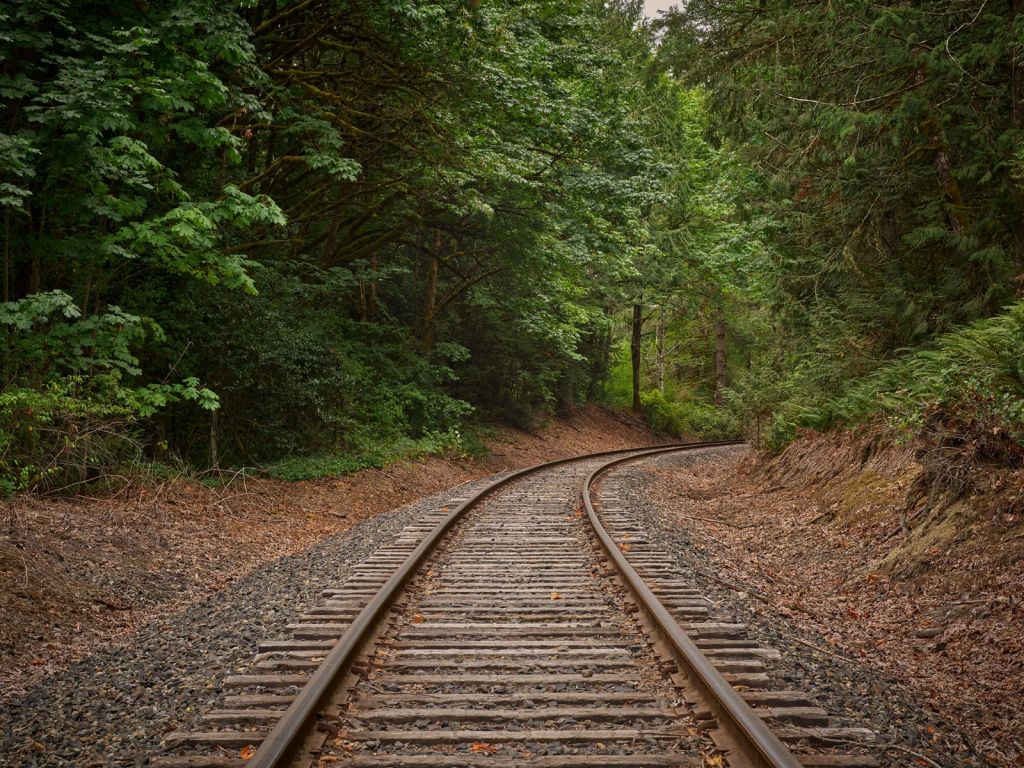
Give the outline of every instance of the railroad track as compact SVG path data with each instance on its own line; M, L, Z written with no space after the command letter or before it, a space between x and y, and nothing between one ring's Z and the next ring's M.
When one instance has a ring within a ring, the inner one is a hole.
M615 465L667 452L722 445L706 443L595 454L554 462L507 475L471 497L457 499L418 520L351 574L346 583L324 590L326 601L290 625L291 638L263 642L250 670L226 677L222 706L203 715L204 729L170 734L164 741L169 751L150 762L162 768L275 768L300 765L409 768L455 766L594 768L598 766L742 766L867 768L878 763L859 743L870 741L871 732L835 725L808 693L774 688L766 669L778 652L744 638L745 627L724 618L618 504L613 482L592 491Z

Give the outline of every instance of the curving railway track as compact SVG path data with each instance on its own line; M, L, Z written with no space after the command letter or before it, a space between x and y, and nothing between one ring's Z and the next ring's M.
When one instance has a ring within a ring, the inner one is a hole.
M866 747L873 734L840 725L814 703L813 693L779 689L767 671L778 652L745 638L745 627L723 617L617 503L614 486L600 481L619 464L665 453L727 444L705 443L593 454L545 464L508 475L469 498L458 499L419 520L353 572L344 584L324 590L325 601L290 626L291 638L264 642L248 671L227 676L221 706L204 714L201 729L168 735L165 752L150 763L165 768L275 768L300 765L414 768L432 766L587 768L601 766L842 766L864 768L878 764Z

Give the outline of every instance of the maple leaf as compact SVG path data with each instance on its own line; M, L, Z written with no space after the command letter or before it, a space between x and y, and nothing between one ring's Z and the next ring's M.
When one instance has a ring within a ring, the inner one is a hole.
M550 595L550 599L553 600L559 600L562 598L561 597L560 593L556 591L552 591Z
M413 623L421 623L425 620L424 619L423 615L419 613L415 613L413 619Z
M498 751L497 747L485 742L474 742L471 746L471 750L473 753L494 754Z
M245 760L251 759L255 755L256 749L251 745L245 745L239 752L239 757Z
M627 552L631 550L631 548L630 544L626 543L619 543L619 548L623 551Z

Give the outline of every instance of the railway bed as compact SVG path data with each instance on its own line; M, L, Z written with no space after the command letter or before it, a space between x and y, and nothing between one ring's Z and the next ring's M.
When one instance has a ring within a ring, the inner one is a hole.
M458 498L419 519L355 570L343 584L323 590L324 602L306 611L289 629L291 637L263 642L249 669L225 676L222 704L202 716L200 727L166 736L165 751L150 763L165 768L299 766L546 766L550 767L747 765L870 768L878 763L870 751L871 731L836 724L809 692L773 689L767 670L779 653L744 637L745 626L720 613L599 482L600 476L621 462L718 443L599 453L550 463L508 475L469 498Z

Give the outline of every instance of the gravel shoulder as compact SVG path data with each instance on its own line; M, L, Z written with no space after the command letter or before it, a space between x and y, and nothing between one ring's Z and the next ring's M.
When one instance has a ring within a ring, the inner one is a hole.
M0 700L22 695L37 683L157 620L163 621L189 605L206 598L268 562L304 550L371 517L470 480L556 458L605 449L651 444L659 439L625 414L591 406L530 433L507 426L496 431L486 457L433 456L337 477L300 482L240 477L225 485L210 487L186 478L131 483L118 489L70 497L21 495L0 506Z
M536 434L503 429L492 443L490 457L475 461L433 458L311 483L251 482L235 500L208 495L208 489L177 481L171 488L147 489L141 498L92 498L72 500L21 500L22 513L31 504L39 526L33 533L38 562L7 541L0 542L0 727L0 766L65 767L138 766L158 750L163 735L187 725L217 700L223 676L246 669L261 640L285 636L285 626L319 601L322 589L342 582L351 570L418 516L511 470L562 456L655 443L659 438L631 421L598 408L588 408L567 421L555 421ZM23 560L33 578L46 566L53 576L33 594L19 589L19 578L7 579L11 552L17 556L11 574L20 576ZM76 545L71 558L59 554L65 545Z
M220 681L226 673L249 664L259 641L285 635L285 624L295 620L305 607L316 603L324 586L342 582L351 569L418 516L458 495L488 482L485 478L368 519L301 552L278 559L176 615L141 629L126 643L89 656L37 685L24 696L0 705L0 764L14 766L131 766L144 764L146 754L156 751L162 735L190 721L197 710L208 708L220 692Z
M638 517L721 610L749 626L749 636L782 651L782 660L771 664L779 686L818 692L820 704L848 725L872 728L877 734L885 766L962 766L1015 764L999 755L1013 754L1013 738L1003 734L1001 743L982 741L990 734L980 726L974 702L958 708L936 693L944 685L955 685L955 679L928 679L909 663L914 649L906 642L907 626L898 620L889 629L893 642L885 654L871 654L855 641L858 635L874 642L863 621L849 615L840 634L836 631L840 621L808 606L848 604L842 584L853 575L850 563L834 555L823 536L803 542L805 557L790 551L791 567L783 573L760 559L771 543L792 535L792 522L770 493L757 493L757 481L748 473L752 458L745 448L726 448L694 454L671 455L621 467L603 481L617 488L622 506ZM816 516L812 498L797 508L805 518ZM831 580L822 580L820 569L828 570L831 559ZM1020 712L1024 707L1019 700L1006 702ZM900 662L899 642L903 643L905 663ZM723 504L728 504L732 514L723 514Z

